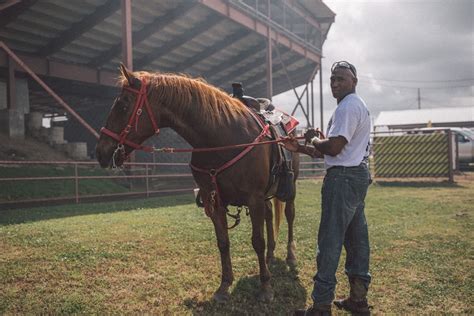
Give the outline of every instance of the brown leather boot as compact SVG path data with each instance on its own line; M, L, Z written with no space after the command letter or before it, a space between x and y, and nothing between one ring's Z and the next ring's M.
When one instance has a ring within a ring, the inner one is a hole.
M334 305L340 309L342 309L350 312L353 314L357 315L366 316L370 315L370 308L371 308L368 304L367 299L365 299L361 301L355 301L348 297L348 298L340 300L336 300L334 301Z
M367 295L368 289L364 281L358 278L351 277L349 278L350 288L350 297L340 300L335 300L334 303L339 309L343 309L357 315L370 315L370 307L367 301Z
M331 305L329 304L320 304L322 305L313 304L313 306L312 306L307 309L303 309L295 310L294 315L295 316L331 316Z

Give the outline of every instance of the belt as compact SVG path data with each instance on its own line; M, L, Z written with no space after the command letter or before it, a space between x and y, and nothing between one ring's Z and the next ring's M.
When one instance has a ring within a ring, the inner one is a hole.
M327 169L327 171L332 170L347 170L356 169L362 167L367 167L367 164L364 162L357 166L333 166Z

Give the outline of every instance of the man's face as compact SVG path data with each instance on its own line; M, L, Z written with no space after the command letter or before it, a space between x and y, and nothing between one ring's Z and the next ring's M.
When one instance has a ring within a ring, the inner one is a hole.
M331 75L330 80L330 84L333 96L335 98L339 101L343 99L347 95L355 91L356 83L357 85L357 80L349 69L345 68L337 68Z

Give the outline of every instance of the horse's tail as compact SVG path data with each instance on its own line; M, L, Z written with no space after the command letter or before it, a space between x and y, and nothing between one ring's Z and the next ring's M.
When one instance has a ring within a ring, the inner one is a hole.
M286 203L276 198L273 198L274 218L274 224L273 226L275 242L277 240L281 222L284 215L284 212Z

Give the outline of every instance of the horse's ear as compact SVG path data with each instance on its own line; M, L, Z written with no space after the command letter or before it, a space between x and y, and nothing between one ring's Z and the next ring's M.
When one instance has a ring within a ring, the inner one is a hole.
M139 79L135 77L133 73L129 71L123 63L120 63L120 68L122 75L126 78L128 82L131 87L137 86L139 87L141 83Z

